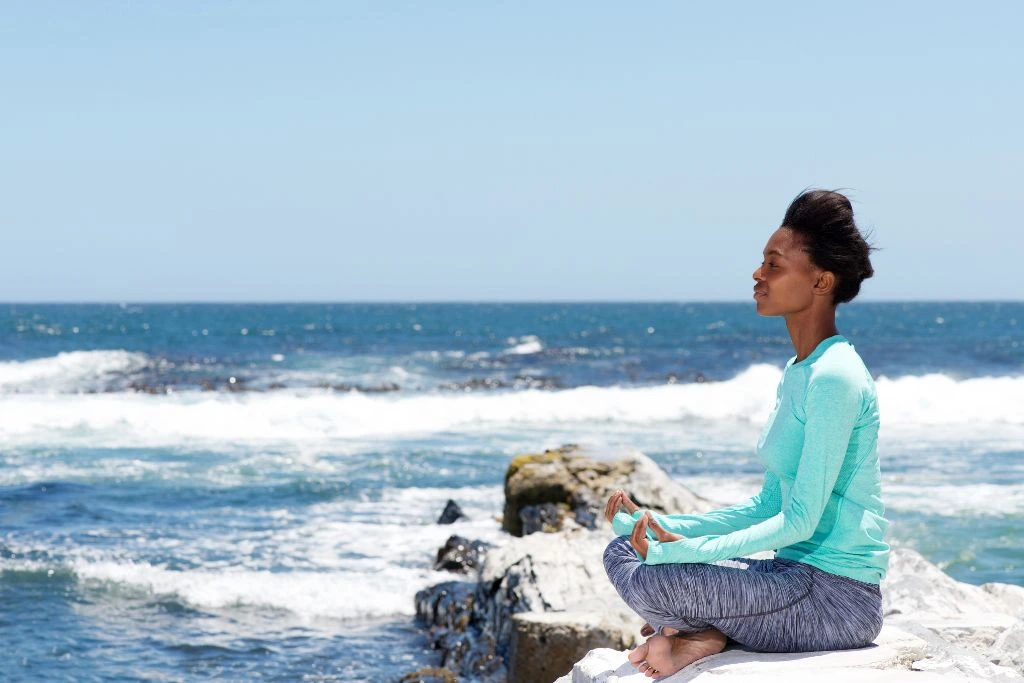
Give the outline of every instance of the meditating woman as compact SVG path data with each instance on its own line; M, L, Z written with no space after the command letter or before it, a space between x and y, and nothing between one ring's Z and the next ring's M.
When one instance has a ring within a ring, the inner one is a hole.
M780 227L768 239L761 264L753 273L757 314L784 317L796 354L786 364L777 391L777 402L758 440L757 452L766 471L760 492L740 504L703 514L657 514L638 508L622 490L610 496L605 513L619 537L607 547L604 557L606 572L623 600L648 622L643 631L650 638L630 653L629 660L650 678L670 675L699 659L723 651L729 638L752 650L767 652L796 652L857 648L870 644L883 626L879 583L887 571L889 554L876 446L879 417L874 381L852 344L835 327L836 306L857 296L862 281L871 276L870 247L856 226L850 201L838 192L815 190L802 193L790 204ZM775 559L752 560L743 555L775 549Z

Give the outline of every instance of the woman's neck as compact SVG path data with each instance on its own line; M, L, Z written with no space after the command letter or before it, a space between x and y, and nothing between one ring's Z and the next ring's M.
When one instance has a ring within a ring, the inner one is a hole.
M839 333L835 323L834 307L829 315L806 316L799 320L796 316L786 316L786 323L796 354L795 362L799 362L807 358L822 341Z

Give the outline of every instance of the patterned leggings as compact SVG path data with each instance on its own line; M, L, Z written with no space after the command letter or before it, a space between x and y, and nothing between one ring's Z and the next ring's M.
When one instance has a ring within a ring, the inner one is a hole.
M859 648L869 645L879 634L883 622L881 593L878 585L858 581L822 570L806 563L777 558L762 560L739 558L708 564L700 563L645 565L637 557L626 535L611 541L604 554L605 570L623 601L658 631L665 625L687 633L714 628L751 650L766 652L803 652Z

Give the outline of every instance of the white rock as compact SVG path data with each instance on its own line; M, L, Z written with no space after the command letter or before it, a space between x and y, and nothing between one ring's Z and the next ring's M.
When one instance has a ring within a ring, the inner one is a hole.
M1016 615L1019 619L1024 619L1024 587L1010 584L1000 583L987 583L981 585L981 589L993 597L1005 612Z
M916 669L915 663L927 660L931 645L925 640L893 626L886 625L872 647L842 651L781 654L752 652L741 648L731 647L719 654L702 659L674 675L659 679L659 683L673 683L721 681L724 675L731 681L788 681L820 683L823 679L831 683L839 681L971 681L1018 680L1014 671L991 667L977 674L946 670L937 664L933 673L923 673ZM606 649L592 650L570 673L558 679L555 683L638 683L651 681L628 662L627 653Z

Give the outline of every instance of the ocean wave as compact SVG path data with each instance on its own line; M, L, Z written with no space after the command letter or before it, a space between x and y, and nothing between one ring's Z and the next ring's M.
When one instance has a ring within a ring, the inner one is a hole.
M770 413L781 371L774 366L759 363L727 381L638 387L579 387L562 390L499 391L480 393L365 394L358 392L337 393L320 390L297 390L239 394L208 392L182 392L169 395L126 394L24 394L0 397L0 443L42 445L156 446L218 444L336 443L354 439L417 438L455 432L467 433L569 429L593 432L713 424L751 429L764 423ZM999 377L956 380L939 375L877 379L884 437L902 440L925 438L941 433L943 438L1006 440L1004 433L1019 436L1024 423L1024 378Z
M930 485L899 483L892 481L883 481L883 499L887 507L902 512L911 512L946 517L1024 515L1024 485L983 483L967 484L957 483Z
M154 538L152 533L125 532L117 535L118 548L106 552L95 546L68 545L66 536L53 544L42 537L9 542L10 548L0 556L0 573L36 580L71 577L83 591L111 593L153 601L173 601L188 607L224 612L239 608L261 608L284 611L303 617L349 620L414 614L414 593L427 586L458 577L431 569L437 550L452 533L495 543L503 536L496 518L503 497L499 486L457 488L389 488L373 503L345 500L311 505L298 516L285 509L267 512L273 518L260 525L231 525L226 531L215 525L190 528L187 543L172 537ZM469 517L449 526L434 523L449 497L457 501ZM154 554L175 556L175 566L153 559Z
M140 371L151 364L147 354L122 350L63 351L55 356L24 361L0 361L0 392L5 393L46 393L80 391L102 387L105 382L113 377L123 376Z
M511 346L503 352L510 355L526 355L537 354L544 350L544 345L536 335L524 335L519 337L508 337L506 341Z
M767 416L780 370L766 365L756 366L727 382L634 388L588 386L559 391L537 390L459 394L374 395L311 390L239 394L184 392L168 395L124 394L0 396L0 442L27 443L103 443L107 445L167 445L197 442L271 443L438 434L450 431L608 423L651 424L689 419L760 421Z

